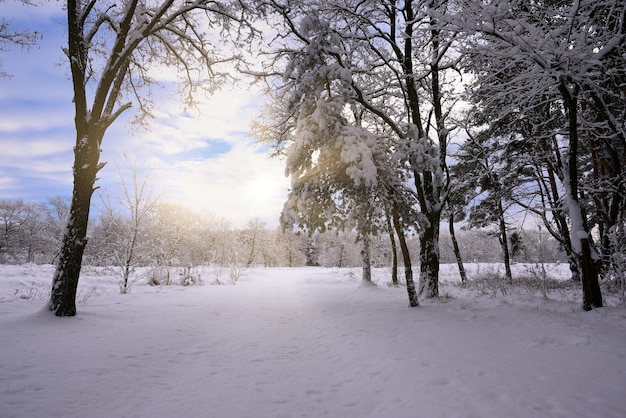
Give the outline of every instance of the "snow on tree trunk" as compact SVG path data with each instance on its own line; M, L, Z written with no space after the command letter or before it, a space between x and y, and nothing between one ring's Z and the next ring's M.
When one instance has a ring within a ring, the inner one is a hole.
M508 242L508 238L506 222L504 216L504 210L502 204L502 202L499 198L498 202L499 216L500 242L503 254L503 259L505 267L505 277L506 281L510 284L512 283L512 275L510 258L510 254Z
M395 241L394 232L390 216L388 213L386 215L387 229L389 236L392 255L392 283L394 286L398 286L398 259L396 243Z
M568 118L569 143L566 170L564 170L564 184L566 188L565 201L569 216L571 232L572 249L578 256L581 273L581 277L583 288L583 309L587 311L603 306L601 291L598 280L599 272L599 258L591 246L591 236L582 207L578 199L578 122L577 118L578 96L578 86L570 80L563 78L558 86L564 101L564 105Z
M362 238L363 246L361 253L362 257L362 279L364 283L372 284L371 267L371 257L370 242L370 238L369 234L365 234Z
M59 261L53 279L49 308L57 316L74 316L76 312L75 300L84 250L87 243L87 230L91 200L97 173L101 167L98 163L100 151L98 137L89 137L79 133L75 150L74 179L74 186L68 222L64 235Z
M435 222L429 222L420 235L420 278L418 295L423 295L428 298L434 298L439 296L438 285L440 259L439 248L439 221Z

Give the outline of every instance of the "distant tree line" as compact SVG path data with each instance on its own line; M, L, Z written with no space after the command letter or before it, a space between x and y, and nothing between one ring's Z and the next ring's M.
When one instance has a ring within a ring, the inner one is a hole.
M329 231L310 234L269 228L257 218L250 219L244 228L232 228L227 220L209 215L204 216L180 205L157 203L149 212L138 230L133 256L128 264L128 249L132 235L128 233L132 220L128 214L101 209L92 220L88 229L89 243L85 250L84 261L86 265L129 267L156 267L164 271L176 267L216 266L267 267L296 267L300 266L353 267L361 266L362 243L358 241L356 231ZM57 264L59 247L69 208L69 198L55 197L42 202L0 199L0 264L36 263L41 264ZM513 259L518 262L566 262L566 256L554 239L531 228L520 232ZM501 250L496 233L485 229L459 231L457 238L466 262L501 262ZM371 260L373 267L390 267L392 263L392 251L389 237L383 233L370 239ZM444 234L441 249L442 263L455 263L450 237ZM420 240L409 236L407 244L417 252Z

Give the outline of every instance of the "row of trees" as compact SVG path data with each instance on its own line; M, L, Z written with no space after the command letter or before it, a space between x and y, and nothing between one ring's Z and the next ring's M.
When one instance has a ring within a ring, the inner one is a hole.
M355 231L330 231L311 235L267 228L258 218L249 220L245 228L233 229L226 220L199 214L183 206L156 201L150 204L141 220L137 221L133 214L138 212L117 205L115 210L103 204L98 204L97 216L92 218L88 232L89 243L85 249L84 262L91 266L117 266L122 282L122 291L128 288L128 280L135 268L141 266L154 267L166 274L174 268L215 265L245 267L259 266L272 267L318 266L331 267L353 267L361 265L363 247ZM57 197L49 199L44 203L19 200L0 200L0 264L38 263L55 264L58 259L60 244L70 203L68 198ZM520 262L562 262L566 258L557 243L544 232L532 229L522 231L512 258ZM499 262L501 258L497 236L489 230L465 230L460 232L457 241L466 260L473 262ZM376 267L388 267L392 265L392 247L388 236L384 235L370 237L371 264ZM442 262L450 263L456 260L449 237L445 235L441 250ZM408 237L407 242L410 249L418 249L419 243L416 237Z
M626 124L626 3L618 0L575 1L459 0L350 1L346 0L270 1L277 35L267 56L267 66L284 77L274 85L274 101L258 128L259 136L285 155L293 187L283 213L283 221L309 230L354 227L362 238L393 225L406 261L403 235L413 229L420 237L420 286L416 293L431 297L438 296L439 240L441 220L447 219L453 232L453 223L465 218L474 226L497 225L507 276L511 280L507 213L519 207L542 218L544 228L561 244L568 257L573 276L583 283L585 311L603 305L599 280L623 275L617 262L624 249L626 206ZM409 268L406 272L410 304L418 304Z
M626 87L626 4L621 0L486 0L177 0L147 1L67 0L68 58L74 93L76 137L73 192L67 227L63 238L49 308L59 316L75 315L75 294L87 238L88 218L97 175L103 164L99 152L108 127L135 104L141 117L150 113L149 91L155 66L177 68L184 97L192 102L195 89L211 89L224 79L224 63L237 62L237 69L265 80L274 99L267 116L257 127L257 135L285 156L293 187L283 212L283 223L308 231L354 230L363 246L363 266L369 266L370 237L385 233L396 236L404 266L410 305L418 306L418 295L438 296L440 221L449 220L450 229L469 212L469 223L497 225L505 263L510 259L505 215L515 204L542 217L545 229L564 247L573 273L584 285L583 309L603 306L599 280L614 272L624 239L626 134L624 123ZM415 289L407 237L415 231L419 240L420 288Z
M58 257L58 253L63 230L69 213L69 207L67 199L58 197L49 199L45 202L27 202L20 199L16 200L10 200L4 199L0 200L0 224L1 228L0 237L0 263L6 264L19 263L54 263Z

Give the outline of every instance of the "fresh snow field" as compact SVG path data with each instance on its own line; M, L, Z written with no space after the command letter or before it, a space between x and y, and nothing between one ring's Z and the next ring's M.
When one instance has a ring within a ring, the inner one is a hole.
M547 299L523 291L503 293L457 287L454 267L443 265L440 300L421 300L422 306L409 309L406 289L389 287L389 269L374 269L375 286L362 285L359 269L307 268L246 269L235 285L228 278L228 270L203 269L203 285L153 287L138 279L129 295L120 295L114 270L84 267L79 289L77 317L57 318L43 309L53 270L53 266L0 266L0 418L73 417L273 417L599 417L626 417L626 310L610 300L610 307L584 313L580 308L580 294L553 290ZM553 268L553 275L568 271L564 265ZM222 286L212 285L219 272Z

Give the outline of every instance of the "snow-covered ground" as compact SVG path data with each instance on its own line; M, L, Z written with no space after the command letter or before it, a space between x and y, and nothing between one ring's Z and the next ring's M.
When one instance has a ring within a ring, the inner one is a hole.
M442 266L441 298L410 309L405 289L387 286L389 269L375 269L376 287L361 285L359 269L304 268L247 269L233 285L227 270L203 269L204 285L151 287L136 281L130 294L120 295L113 269L84 268L79 288L77 317L59 319L42 309L53 270L51 266L0 266L0 417L219 417L526 417L626 417L626 309L615 306L588 312L580 311L580 295L567 290L553 290L546 298L521 289L504 293L486 287L462 289L451 282L456 281L454 266ZM550 275L566 274L563 266L551 266ZM485 274L494 266L468 266ZM218 273L223 286L212 285Z

